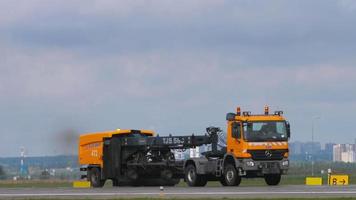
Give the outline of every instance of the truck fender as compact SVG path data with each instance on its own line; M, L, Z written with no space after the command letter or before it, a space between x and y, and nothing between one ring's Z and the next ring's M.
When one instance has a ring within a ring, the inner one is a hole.
M222 166L222 170L224 173L224 167L228 164L235 164L233 165L237 168L236 169L240 167L239 162L235 157L233 154L229 153L228 153L226 154L225 154L223 159Z
M197 175L198 174L206 174L205 167L205 166L208 162L208 159L204 158L191 158L187 160L184 163L184 171L185 169L188 165L193 164L196 168Z

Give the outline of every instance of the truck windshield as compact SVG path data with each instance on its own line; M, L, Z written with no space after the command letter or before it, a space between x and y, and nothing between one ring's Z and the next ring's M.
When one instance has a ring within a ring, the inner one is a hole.
M287 138L286 123L285 121L272 121L270 122L253 122L243 123L244 135L244 139L247 141L253 142L270 141L287 141L288 137Z

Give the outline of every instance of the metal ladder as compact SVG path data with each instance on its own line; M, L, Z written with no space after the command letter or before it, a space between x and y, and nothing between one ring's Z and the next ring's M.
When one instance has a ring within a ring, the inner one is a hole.
M222 159L218 159L217 161L215 175L217 176L215 177L220 177L222 174L222 162L223 160Z

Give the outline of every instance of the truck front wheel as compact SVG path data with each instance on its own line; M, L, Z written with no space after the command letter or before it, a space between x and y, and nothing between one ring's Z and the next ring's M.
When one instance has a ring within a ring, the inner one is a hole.
M185 169L185 179L188 185L192 187L200 187L205 186L207 184L207 180L205 176L197 174L195 165L189 164Z
M238 174L236 168L231 164L227 164L225 168L224 169L224 176L222 182L221 180L222 185L227 186L238 186L241 182L241 178Z
M280 182L281 178L281 174L265 174L264 177L266 184L269 185L273 186L274 185L278 185Z
M106 181L101 179L101 174L100 169L96 168L91 168L90 170L89 168L88 174L88 178L90 182L92 187L103 187L105 183L105 182Z

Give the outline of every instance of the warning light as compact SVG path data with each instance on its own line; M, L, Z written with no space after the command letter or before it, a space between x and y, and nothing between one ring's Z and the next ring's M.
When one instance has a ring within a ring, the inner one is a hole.
M240 107L237 107L236 112L237 116L240 116L241 115L241 111Z
M269 107L266 105L264 108L265 115L268 115L269 113Z

